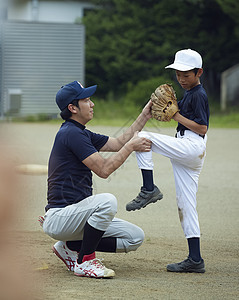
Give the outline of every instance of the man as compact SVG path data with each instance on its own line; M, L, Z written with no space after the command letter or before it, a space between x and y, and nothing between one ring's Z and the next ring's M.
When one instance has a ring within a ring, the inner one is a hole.
M93 117L94 104L90 98L96 91L97 85L84 88L79 82L75 81L61 87L56 96L56 102L61 111L61 117L65 120L56 136L49 160L48 173L48 201L43 226L44 232L58 241L53 247L53 251L67 266L75 275L100 278L109 278L115 275L114 271L105 267L100 260L95 258L95 251L112 252L128 252L137 249L142 243L144 239L144 231L136 225L114 217L117 211L117 201L114 195L107 193L92 195L92 172L102 178L106 178L123 164L133 151L150 151L151 141L145 138L139 138L137 132L141 130L151 115L150 111L151 101L146 105L134 123L118 138L114 138L92 132L84 127ZM100 151L117 152L110 157L104 159L99 153Z

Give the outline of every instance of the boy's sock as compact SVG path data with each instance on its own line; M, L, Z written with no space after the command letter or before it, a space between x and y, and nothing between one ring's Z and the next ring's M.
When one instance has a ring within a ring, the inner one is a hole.
M153 191L154 187L153 176L153 172L154 171L150 170L141 169L142 176L143 180L143 188L144 188L148 191Z
M78 257L77 261L80 265L81 264L85 255L90 255L94 253L104 233L104 231L97 230L86 222L84 230L84 234L80 251Z
M199 262L201 260L200 247L200 239L196 237L195 238L191 238L187 239L188 243L189 251L189 256L194 260L192 261Z

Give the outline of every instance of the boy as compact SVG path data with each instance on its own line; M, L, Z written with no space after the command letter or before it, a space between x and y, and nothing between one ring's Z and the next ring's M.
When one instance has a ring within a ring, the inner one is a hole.
M177 131L175 138L169 136L153 133L142 132L138 135L152 140L151 152L136 153L139 168L141 169L143 180L143 185L138 196L126 205L126 210L129 211L142 208L149 204L161 199L163 196L157 187L153 184L153 170L152 151L170 158L173 168L176 191L176 197L180 221L186 238L188 242L189 254L187 259L179 263L171 264L167 265L167 270L173 272L190 272L205 273L205 268L204 261L201 256L200 251L200 231L196 206L196 195L198 187L198 180L204 162L206 151L207 132L209 123L209 112L208 99L205 91L200 83L200 77L203 73L202 64L202 59L199 53L190 49L181 50L176 53L174 63L166 67L176 70L176 76L179 83L186 91L182 100L178 102L180 111L173 116L173 119L178 122Z

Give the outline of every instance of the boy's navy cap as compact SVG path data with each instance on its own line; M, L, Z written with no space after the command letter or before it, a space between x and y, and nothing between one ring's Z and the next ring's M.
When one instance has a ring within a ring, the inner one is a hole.
M97 86L97 85L92 86L85 88L84 88L80 82L76 81L75 81L61 87L61 89L57 92L56 97L56 102L61 111L65 109L73 100L78 100L90 97L95 93Z
M181 71L187 71L191 70L195 68L202 68L202 59L201 55L197 52L193 50L189 49L184 49L186 50L181 50L176 53L174 63L165 67L166 68L170 68Z

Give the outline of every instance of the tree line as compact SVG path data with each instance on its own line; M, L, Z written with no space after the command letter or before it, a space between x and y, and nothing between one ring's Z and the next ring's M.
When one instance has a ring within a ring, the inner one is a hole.
M97 7L87 12L83 18L86 30L86 43L85 47L86 59L86 85L98 84L97 96L106 97L112 95L124 96L134 86L143 82L147 82L156 77L175 80L174 72L163 68L173 62L175 53L179 50L189 48L196 50L202 55L204 72L202 79L203 83L209 95L215 99L219 99L220 87L220 77L221 73L239 62L239 1L234 0L113 0L91 0Z

